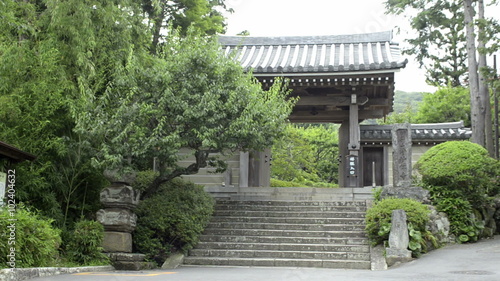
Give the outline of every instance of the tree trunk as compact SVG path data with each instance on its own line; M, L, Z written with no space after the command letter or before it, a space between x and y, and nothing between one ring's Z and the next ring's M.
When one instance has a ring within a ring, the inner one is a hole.
M475 11L472 5L473 0L464 0L464 9L466 32L467 45L468 63L469 83L471 102L471 114L472 136L471 141L485 147L485 121L484 114L481 108L484 108L484 104L482 101L479 91L479 86L478 69L476 57L476 49L474 27L474 15Z
M481 52L485 47L485 43L481 35L483 32L483 28L479 24L478 31L478 50L480 51L479 55L478 63L479 77L479 92L483 105L481 109L481 113L485 116L484 120L485 124L485 144L490 156L493 157L495 156L495 151L493 139L493 128L492 124L491 103L489 91L488 82L483 72L487 67L486 56L485 52ZM484 0L478 0L478 20L484 19Z

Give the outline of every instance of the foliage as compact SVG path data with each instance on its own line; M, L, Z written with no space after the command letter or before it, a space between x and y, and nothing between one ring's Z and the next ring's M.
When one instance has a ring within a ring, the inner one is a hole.
M458 197L466 199L471 203L473 207L481 207L485 202L486 196L498 194L498 185L499 165L498 161L488 156L487 151L479 145L464 141L450 141L433 147L423 154L417 163L416 168L422 176L422 181L425 185L446 187L450 192Z
M103 248L101 247L104 236L104 227L99 222L88 220L81 220L75 224L74 229L70 237L66 248L67 254L70 260L81 265L99 265L108 264L108 258L103 252Z
M273 153L273 160L271 168L272 176L276 180L297 182L297 186L317 186L322 185L321 182L328 183L334 183L338 182L338 138L337 127L320 125L316 126L308 126L288 125L282 138L275 142L272 149Z
M415 109L410 105L412 104L408 104L404 109L403 111L399 112L393 112L389 114L385 118L381 119L377 119L377 124L382 125L392 124L403 123L416 123L416 118Z
M422 102L420 105L416 118L418 123L436 123L458 121L464 121L464 126L470 127L470 97L468 89L461 87L443 87L445 88L440 88L434 93L429 93L425 94Z
M143 10L147 16L146 19L153 35L153 39L151 47L151 53L156 54L165 33L165 27L169 26L180 30L183 35L187 34L189 27L195 28L201 33L211 35L225 33L225 19L221 12L222 10L226 10L225 0L175 0L171 1L163 0L142 0L141 5ZM226 11L233 12L230 9Z
M486 150L479 145L468 142L453 141L440 144L430 149L417 161L416 168L422 176L422 182L430 192L431 197L438 210L447 213L451 226L451 232L457 237L460 242L474 241L478 239L483 227L480 217L474 216L474 210L480 210L489 204L489 196L496 196L500 191L498 179L500 170L499 161L489 157Z
M40 210L43 214L55 219L58 226L68 227L83 214L88 216L97 210L99 192L105 183L100 172L90 165L91 153L88 145L73 130L75 123L72 113L82 110L76 101L82 92L98 95L102 92L103 85L108 85L113 78L115 66L120 64L133 48L140 48L146 36L136 30L144 26L138 18L139 13L130 13L136 9L129 1L95 1L91 4L87 1L72 0L60 2L51 0L35 1L20 1L4 0L2 4L0 20L3 27L0 33L0 121L0 139L38 156L34 163L24 163L16 167L18 182L17 188L19 200Z
M456 0L450 1L435 1L427 0L421 1L399 0L389 0L385 2L387 13L411 15L409 17L411 28L415 30L418 35L414 38L406 40L412 47L402 51L407 54L414 55L421 66L425 66L427 73L427 82L431 84L444 86L450 84L454 86L460 86L467 71L464 23L464 18L461 1Z
M434 242L436 239L432 239L432 235L426 229L426 225L429 219L429 208L416 200L410 199L387 198L375 203L372 208L367 210L365 221L366 221L366 232L373 245L383 244L388 240L391 227L392 211L395 210L401 209L406 212L410 235L410 249L416 257L427 250L426 247L427 241Z
M249 74L245 74L239 64L219 52L219 45L215 39L203 37L193 32L182 38L173 32L168 39L159 57L133 57L124 65L112 86L100 97L87 96L85 101L88 107L78 116L79 132L85 132L94 141L98 151L95 160L98 165L111 169L142 171L150 169L154 158L159 159L158 175L148 190L144 194L145 198L152 195L161 184L181 175L195 173L201 168L209 165L224 170L224 163L209 153L214 152L223 153L251 149L259 150L270 146L283 129L294 100L285 100L288 93L280 79L267 91L263 91L260 84ZM178 165L181 156L178 152L182 148L190 148L197 162L187 167Z
M133 234L133 241L135 250L145 254L151 259L161 265L171 252L179 250L186 251L193 247L198 242L198 237L202 232L208 223L213 212L214 202L210 195L204 192L203 188L192 183L178 179L175 179L161 186L161 188L156 194L140 202L136 210L136 213L138 217L137 226Z
M59 258L59 254L58 249L61 242L60 233L58 229L52 227L53 220L44 218L35 212L30 211L23 205L18 205L15 212L14 216L12 216L10 210L6 208L0 209L0 239L3 241L0 244L0 261L1 267L7 266L10 259L7 255L11 255L11 248L15 250L15 267L19 268L28 267L34 267L53 266Z
M286 181L280 180L273 178L271 178L270 185L272 187L305 187L303 186L310 187L329 188L333 188L338 187L338 184L329 183L323 182L301 181L301 182Z

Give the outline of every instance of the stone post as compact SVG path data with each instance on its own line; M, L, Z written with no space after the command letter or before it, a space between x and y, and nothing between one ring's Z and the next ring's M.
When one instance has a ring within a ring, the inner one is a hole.
M412 147L411 128L409 122L404 124L394 124L392 130L393 159L393 185L396 187L410 187L412 182L411 176L412 174Z
M391 266L398 262L406 262L411 260L411 251L408 250L409 242L409 236L407 224L406 220L407 220L406 214L404 210L398 209L400 210L393 210L392 215L391 221L392 223L389 238L389 246L386 250L386 259L388 266Z

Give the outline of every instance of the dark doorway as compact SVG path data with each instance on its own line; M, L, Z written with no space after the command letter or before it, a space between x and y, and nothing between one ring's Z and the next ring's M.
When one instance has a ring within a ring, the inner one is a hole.
M364 147L363 150L363 186L373 186L373 182L375 179L375 186L384 186L383 178L384 179L383 175L384 167L384 151L383 147Z

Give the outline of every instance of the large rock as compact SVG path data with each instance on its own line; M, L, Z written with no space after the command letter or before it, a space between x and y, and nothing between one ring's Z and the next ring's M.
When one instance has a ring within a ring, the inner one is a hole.
M426 230L430 231L434 236L440 244L452 243L455 239L453 235L450 234L450 223L448 218L446 214L442 212L438 212L434 206L429 206L431 211L429 215L429 220L426 226ZM433 249L433 245L428 243L428 248L429 250Z
M137 206L139 202L140 193L136 191L130 186L123 184L117 183L113 183L112 185L102 190L100 194L100 200L105 208L121 208L133 210Z
M425 204L430 204L430 200L429 191L421 187L398 187L388 186L383 188L380 197L381 199L388 198L410 198Z
M108 209L103 209L99 210L96 214L97 219L104 227L105 231L125 232L130 233L134 230L136 226L137 218L136 214L130 210L126 209L121 209L112 208Z
M114 232L104 231L103 247L105 252L117 252L132 253L132 236L130 233L118 232Z
M176 269L183 263L185 255L181 253L175 253L166 259L161 268L164 269Z

